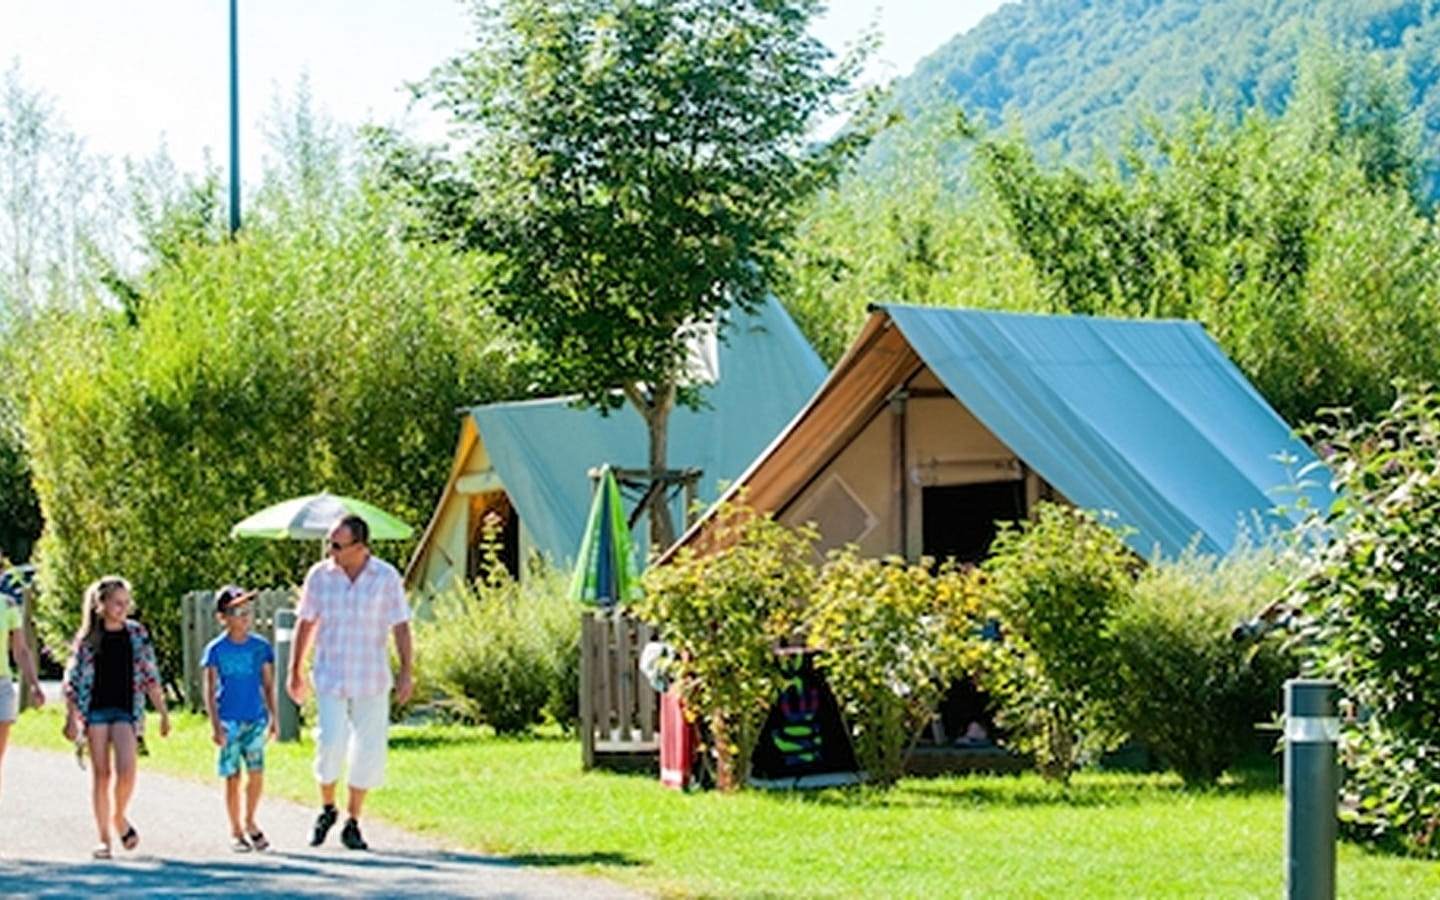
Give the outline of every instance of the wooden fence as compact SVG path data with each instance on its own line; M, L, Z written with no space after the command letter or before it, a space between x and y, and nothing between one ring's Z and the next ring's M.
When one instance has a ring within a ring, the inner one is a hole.
M39 652L39 644L35 628L33 612L35 592L33 586L27 585L22 588L22 635L38 674L41 664ZM19 689L19 709L29 708L31 704L30 687L16 667L12 666ZM49 697L48 702L64 704L63 697ZM3 652L9 653L8 644Z
M182 620L183 676L180 680L187 705L193 710L200 711L204 709L202 659L205 646L221 633L221 626L215 612L215 591L193 591L182 597ZM298 603L298 592L295 588L268 589L259 593L252 602L252 631L275 644L275 612L283 608L292 608ZM277 684L283 692L283 673L277 671Z
M587 611L582 613L579 729L582 743L582 762L584 769L645 767L658 764L659 695L638 669L640 650L653 638L652 626L614 611Z

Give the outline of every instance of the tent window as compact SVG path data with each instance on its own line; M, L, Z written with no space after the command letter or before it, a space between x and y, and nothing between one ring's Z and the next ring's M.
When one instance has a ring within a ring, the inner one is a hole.
M813 521L819 526L821 534L815 550L823 556L827 551L858 541L874 527L878 520L859 499L839 475L831 474L817 489L796 517L797 521Z
M985 559L996 534L998 521L1016 521L1026 517L1025 484L1023 480L925 487L922 494L923 554L938 561L951 557L963 563L979 563Z

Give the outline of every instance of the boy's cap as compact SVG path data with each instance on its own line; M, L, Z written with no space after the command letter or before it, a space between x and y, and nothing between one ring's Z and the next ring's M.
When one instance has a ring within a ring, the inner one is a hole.
M220 613L232 606L247 602L257 595L257 591L244 589L234 584L230 584L221 588L216 596L216 612Z

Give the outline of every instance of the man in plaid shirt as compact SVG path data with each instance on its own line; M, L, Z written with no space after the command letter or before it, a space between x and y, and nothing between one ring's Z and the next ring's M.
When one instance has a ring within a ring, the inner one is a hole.
M367 791L383 783L392 686L397 703L405 703L413 692L410 612L399 573L392 565L372 555L368 547L369 527L363 518L351 515L341 519L328 533L328 558L314 565L306 575L297 612L298 622L288 669L288 693L300 705L306 696L303 662L313 643L315 652L312 673L317 705L317 744L314 768L324 806L311 833L311 846L320 846L337 820L336 789L348 745L347 818L340 841L349 849L367 849L358 824ZM389 633L393 633L400 669L392 679L387 645Z

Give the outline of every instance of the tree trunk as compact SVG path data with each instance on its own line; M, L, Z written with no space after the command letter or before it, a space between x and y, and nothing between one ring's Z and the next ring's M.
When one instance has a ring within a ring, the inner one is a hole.
M674 406L676 391L673 381L656 387L649 395L637 389L627 389L627 395L646 421L649 441L650 498L648 502L649 524L649 554L653 556L667 549L675 541L675 531L668 500L668 485L656 485L656 480L662 478L668 467L668 422Z
M716 777L716 791L723 793L733 793L744 787L746 781L742 765L737 755L729 751L736 737L731 734L731 727L723 712L717 710L711 718L711 732L715 747Z
M675 389L673 384L668 383L654 394L654 401L647 422L649 433L649 465L652 475L652 485L668 468L668 423L674 403ZM657 554L669 548L676 538L668 498L668 484L663 484L651 496L649 546L651 554Z

